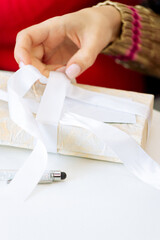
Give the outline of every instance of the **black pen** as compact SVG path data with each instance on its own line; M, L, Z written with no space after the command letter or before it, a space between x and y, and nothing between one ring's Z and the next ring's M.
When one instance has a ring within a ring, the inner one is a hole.
M60 181L66 179L67 176L65 172L61 172L60 170L46 170L42 176L39 182L39 184L44 184L51 183L56 181ZM17 171L18 170L10 170L4 169L0 169L0 181L7 181L5 182L10 183L14 177Z

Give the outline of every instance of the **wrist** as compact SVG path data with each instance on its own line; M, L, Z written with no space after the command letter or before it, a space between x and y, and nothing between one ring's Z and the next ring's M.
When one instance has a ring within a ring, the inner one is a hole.
M112 43L114 41L120 36L122 23L121 14L119 10L114 6L108 5L104 5L106 6L99 6L97 7L99 11L106 16L106 22L108 25L108 21L110 26L111 32L111 36L110 43Z

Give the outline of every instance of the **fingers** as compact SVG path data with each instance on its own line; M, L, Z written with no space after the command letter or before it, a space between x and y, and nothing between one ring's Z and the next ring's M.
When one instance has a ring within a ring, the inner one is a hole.
M39 24L38 24L23 30L17 34L16 43L14 53L15 58L18 64L21 60L24 64L31 64L32 62L32 57L31 53L33 46L35 46L44 41L47 36L47 31L48 30L44 29L43 25Z
M50 52L50 48L53 48L52 49L62 42L64 35L63 25L60 20L59 17L55 17L39 24L35 25L32 26L23 30L17 34L16 43L14 53L15 58L18 64L22 61L25 65L30 64L35 65L35 58L40 60L41 62L45 54L46 55Z
M83 47L83 44L82 46L71 58L68 62L66 68L66 73L68 77L72 79L77 77L78 76L91 66L93 65L98 55L102 49L100 47L97 42L97 39L93 39L92 41L87 41L88 37L90 40L90 36L88 36Z
M109 28L106 35L102 29L102 24L104 19L99 16L95 15L95 10L91 8L78 12L80 13L79 19L81 19L79 26L75 25L75 32L76 32L75 36L78 36L78 39L80 43L79 45L80 47L78 51L73 55L67 63L66 68L66 73L69 78L75 78L78 76L91 66L93 65L98 55L102 50L105 46L107 46L110 41L110 32ZM73 34L70 34L72 39ZM74 30L74 25L73 28ZM78 33L77 31L78 28Z
M120 28L121 21L119 20L120 16L119 12L112 7L111 8L107 7L106 8L101 7L97 8L89 8L82 10L78 12L80 21L79 26L80 26L79 31L76 35L80 41L80 48L71 58L68 62L66 68L66 73L69 78L75 78L82 73L88 68L93 65L99 53L110 43L115 40L114 35L117 37L117 33L115 35L114 33L116 29ZM76 21L72 21L75 25L75 29L77 32L78 27L76 24ZM119 32L119 30L116 30L116 32Z
M55 69L61 66L66 65L66 69L65 71L69 78L73 79L82 73L94 63L98 55L104 47L110 43L111 35L112 31L108 20L108 14L105 15L92 8L88 8L88 9L65 15L61 17L55 17L39 24L30 27L26 29L21 31L17 36L15 48L15 58L18 63L22 62L25 64L30 64L38 68L40 72L46 76L48 76L50 71ZM103 28L104 22L107 22ZM69 41L64 39L69 39Z

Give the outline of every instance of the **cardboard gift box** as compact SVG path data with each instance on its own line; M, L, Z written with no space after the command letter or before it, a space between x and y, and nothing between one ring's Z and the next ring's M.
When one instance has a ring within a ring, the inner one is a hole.
M61 154L70 155L100 160L116 162L121 162L114 153L109 147L104 147L103 143L99 140L96 136L86 129L75 127L66 126L59 123L58 127L57 146L57 152ZM35 142L34 138L27 133L19 127L13 122L11 120L9 116L8 103L4 101L0 100L0 144L3 145L18 147L30 149L33 149ZM88 90L101 93L124 98L130 99L134 102L142 103L149 107L150 111L150 119L152 114L154 100L154 96L150 94L139 93L135 92L111 89L91 86L78 84L75 83L75 85ZM148 119L138 115L135 116L136 120L135 123L115 122L109 122L114 126L124 131L134 138L138 144L144 148L147 140L148 134ZM44 92L45 86L37 82L27 94L29 98L39 101ZM9 78L13 73L12 72L0 71L0 89L6 91L7 87L7 82Z

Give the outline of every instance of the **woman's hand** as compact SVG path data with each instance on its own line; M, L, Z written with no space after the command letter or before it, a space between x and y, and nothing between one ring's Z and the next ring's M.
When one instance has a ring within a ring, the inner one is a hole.
M120 14L117 9L112 6L102 6L104 7L88 8L80 10L80 11L49 19L41 23L25 29L18 33L16 41L15 52L15 58L18 64L22 61L25 65L30 64L39 69L41 73L48 77L50 71L65 66L65 71L69 78L75 78L92 65L95 61L98 55L102 50L105 47L116 39L119 35L121 24L121 19Z

